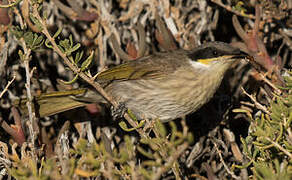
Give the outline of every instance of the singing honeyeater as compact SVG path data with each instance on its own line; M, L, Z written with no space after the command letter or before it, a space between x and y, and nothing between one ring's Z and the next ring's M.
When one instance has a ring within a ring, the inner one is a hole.
M197 110L204 104L209 101L219 86L228 68L237 60L248 58L250 57L238 49L228 44L221 42L210 42L189 50L180 49L166 52L162 52L140 58L114 67L100 73L96 79L104 88L107 93L112 96L114 100L133 112L138 119L159 119L164 122L178 118ZM89 103L103 103L105 102L97 92L91 89L80 89L75 90L45 94L36 97L34 108L41 117L50 115L77 107L84 106ZM21 100L16 103L24 108L25 100Z

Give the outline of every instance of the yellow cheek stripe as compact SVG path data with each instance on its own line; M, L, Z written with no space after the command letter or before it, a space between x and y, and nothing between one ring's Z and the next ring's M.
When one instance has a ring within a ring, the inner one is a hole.
M219 59L217 58L211 58L209 59L198 59L197 62L208 65L209 64L214 61Z
M208 65L209 64L214 61L219 61L217 60L232 58L232 56L228 55L224 55L226 56L222 56L214 58L202 59L198 59L197 62Z

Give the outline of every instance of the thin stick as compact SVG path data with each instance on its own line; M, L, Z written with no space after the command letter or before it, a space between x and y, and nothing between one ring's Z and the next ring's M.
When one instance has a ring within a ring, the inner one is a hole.
M281 94L281 90L278 88L263 75L264 74L259 73L260 76L265 83L266 83L275 90L278 95Z
M282 151L284 153L291 159L292 159L292 154L288 151L282 147L282 146L275 142L270 139L271 138L266 137L267 140Z
M2 97L8 89L11 84L12 84L16 77L15 74L12 79L13 80L8 81L8 83L0 94L0 100Z
M21 41L24 52L23 57L24 55L23 62L25 68L26 76L26 82L25 86L26 88L27 98L28 100L26 104L28 109L29 121L28 125L31 141L33 156L35 156L35 161L37 157L35 149L35 142L36 136L34 126L36 119L32 109L32 104L33 98L31 94L31 74L29 68L29 63L30 59L31 49L27 48L26 44L23 38L19 41Z
M262 105L258 102L257 101L254 97L246 92L242 86L241 89L245 95L247 95L254 103L257 108L261 110L267 114L271 115L269 114L271 114L267 109L267 108Z
M186 143L183 144L179 146L174 154L167 159L165 165L161 167L159 167L156 173L152 178L153 180L157 180L161 178L161 175L167 171L169 166L170 168L171 166L177 158L179 158L180 155L187 149L188 145L187 141Z
M118 103L109 95L108 95L98 82L95 81L94 78L90 77L83 72L81 72L79 68L74 64L72 64L70 60L67 57L58 47L54 39L50 34L47 29L46 24L40 16L37 9L38 9L38 4L35 4L33 10L33 14L38 20L42 25L43 29L42 28L42 33L45 35L52 45L55 52L63 59L65 64L76 74L77 74L84 80L96 89L104 99L108 101L114 108L118 108ZM124 117L128 122L131 126L136 127L138 126L137 122L131 119L131 117L126 113L125 112ZM143 137L147 137L147 136L142 130L142 129L135 128L138 133Z
M221 152L218 148L217 144L213 142L214 146L215 146L216 150L218 153L220 160L227 172L229 174L233 177L231 178L237 179L241 179L235 175L229 168L224 161L223 157L222 156Z
M255 16L251 14L243 14L237 11L234 11L230 6L223 4L221 0L212 0L210 1L222 7L228 11L229 11L239 16L245 17L253 19L255 19Z

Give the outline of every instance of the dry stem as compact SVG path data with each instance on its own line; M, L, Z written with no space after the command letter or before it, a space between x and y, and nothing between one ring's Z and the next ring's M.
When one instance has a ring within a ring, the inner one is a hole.
M16 77L15 74L12 79L13 80L8 81L8 83L0 94L0 100L2 97L8 89L11 84L12 84Z
M177 148L176 152L172 154L173 155L169 157L166 161L165 165L161 167L159 167L156 173L153 177L153 178L151 179L156 180L160 179L161 175L167 171L168 170L168 166L169 168L179 156L187 149L188 145L188 144L186 141L185 143L181 145Z
M232 7L227 5L223 4L221 0L211 0L212 2L217 4L218 5L222 7L228 11L229 11L239 16L245 17L253 19L255 19L255 16L251 14L244 14L240 12L233 10Z
M290 158L291 161L292 158L292 154L287 150L280 145L276 142L272 141L270 138L266 137L266 141L267 140L271 143L276 147L278 148Z
M72 64L70 60L68 58L58 47L54 39L50 34L47 29L46 24L40 16L37 9L38 9L38 4L34 4L33 13L33 14L38 20L41 24L43 29L42 28L42 32L47 38L51 43L54 50L59 56L61 56L64 61L65 64L76 74L77 74L84 80L95 88L104 98L106 100L115 108L118 108L118 103L109 95L108 95L98 82L94 81L94 78L90 77L86 74L85 73L80 71L80 70L76 65ZM128 121L131 126L136 127L138 126L137 122L133 121L127 113L125 115L124 113L124 118ZM147 136L141 129L135 128L139 134L143 137L147 137Z
M258 102L257 101L254 97L246 92L242 86L241 89L245 95L247 95L254 103L256 107L264 112L269 115L271 114L267 109L266 107L262 105Z
M33 112L32 108L32 104L33 98L31 92L31 73L29 67L29 63L30 59L31 49L27 48L26 44L23 38L20 39L20 40L24 53L22 58L21 59L23 62L25 68L26 76L26 81L25 88L26 86L27 100L28 98L26 105L27 105L29 118L28 127L31 140L31 145L32 155L35 159L35 160L37 159L35 147L35 141L37 137L36 133L36 129L34 127L36 120L35 114Z
M224 161L224 160L222 156L221 152L218 148L217 144L215 142L214 145L216 149L216 150L218 153L220 160L222 163L228 174L229 174L233 177L231 178L237 179L241 179L235 175L228 167Z

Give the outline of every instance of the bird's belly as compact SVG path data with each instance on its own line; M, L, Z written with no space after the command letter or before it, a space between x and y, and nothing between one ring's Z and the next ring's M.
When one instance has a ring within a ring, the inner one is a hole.
M144 87L136 83L124 82L120 82L111 85L110 87L106 89L112 96L117 102L122 103L135 114L138 120L147 119L160 119L161 121L165 121L169 119L173 119L181 108L178 107L177 103L170 99L166 96L160 91L155 88Z
M171 84L167 84L170 86L164 88L160 87L156 84L152 84L148 82L144 82L140 80L139 82L131 82L127 81L114 83L109 86L106 90L110 93L117 102L122 103L135 114L138 119L159 119L164 122L180 117L192 111L194 103L190 102L184 102L179 100L179 96L186 96L186 92L181 92L181 89L174 90L175 87L171 87ZM189 97L186 98L190 101L192 99Z
M195 111L208 101L213 95L221 81L217 83L218 85L211 84L207 81L203 84L205 85L187 84L180 81L176 81L172 82L168 80L167 83L162 81L140 80L134 81L124 81L112 83L106 90L112 95L116 102L122 103L136 115L137 119L159 119L163 122L165 122L178 118Z

